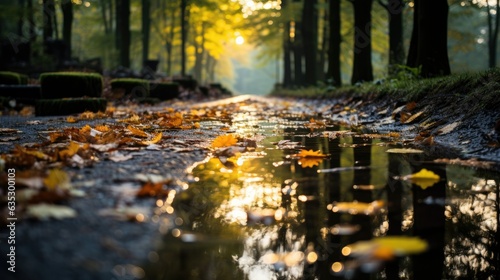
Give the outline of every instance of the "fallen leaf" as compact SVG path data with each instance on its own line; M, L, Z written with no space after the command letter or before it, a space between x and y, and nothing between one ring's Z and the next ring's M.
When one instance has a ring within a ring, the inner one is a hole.
M439 175L435 174L435 173L424 168L419 171L419 172L412 174L404 176L402 179L413 183L425 190L426 188L431 187L440 180L440 179Z
M130 124L127 128L134 136L146 138L148 137L148 134L145 132L131 125Z
M78 121L75 117L71 116L69 116L66 118L66 122L71 123L76 123Z
M165 183L159 183L145 182L147 183L143 184L139 191L137 192L136 196L139 197L164 197L168 195L169 191L163 188L164 184Z
M321 153L321 151L306 150L302 149L299 153L294 155L294 156L302 158L324 158L328 156L326 155Z
M66 149L59 152L59 156L61 159L65 159L71 157L77 153L80 148L80 144L77 143L73 141L71 141Z
M156 135L150 140L144 141L142 141L139 143L145 146L147 146L158 143L161 139L162 139L163 135L161 132Z
M211 145L212 148L217 148L228 147L234 145L238 142L237 138L235 137L231 134L226 134L228 135L221 135L214 139Z
M59 169L53 169L48 171L48 176L43 180L45 187L46 185L47 189L53 191L57 189L64 190L68 190L72 188L70 178L68 174L64 171Z
M319 165L323 160L323 158L317 157L303 157L305 158L300 158L298 161L299 165L300 165L304 168L311 168L315 166L319 166Z
M76 211L73 209L67 206L48 204L40 204L28 205L26 213L28 217L35 218L41 220L47 220L51 218L59 219L72 218L76 217Z

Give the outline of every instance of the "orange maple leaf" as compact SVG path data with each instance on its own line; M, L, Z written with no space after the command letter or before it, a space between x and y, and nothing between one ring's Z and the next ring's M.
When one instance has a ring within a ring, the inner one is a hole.
M294 155L294 156L302 158L324 158L328 156L326 155L321 153L321 151L306 150L302 149L299 153Z
M304 168L311 168L315 166L319 166L319 162L320 164L323 160L323 158L317 157L306 157L304 158L300 158L298 161L299 165L300 165Z
M212 148L217 148L228 147L232 146L238 142L238 140L232 134L228 134L226 135L221 135L214 139L211 145Z

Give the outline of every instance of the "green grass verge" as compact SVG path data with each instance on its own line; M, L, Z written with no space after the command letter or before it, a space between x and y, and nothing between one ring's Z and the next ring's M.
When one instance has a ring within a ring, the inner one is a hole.
M28 76L26 75L14 72L6 71L0 71L0 85L26 85L28 82Z
M35 105L35 116L45 116L68 115L80 113L87 111L96 112L100 111L105 112L107 104L107 100L103 98L73 98L69 99L50 99L38 100Z
M41 92L42 98L47 99L67 98L76 97L101 97L103 89L103 80L101 75L96 73L65 72L53 72L49 73L44 73L40 75Z
M451 103L462 102L460 105L467 104L468 110L494 109L500 107L500 68L496 68L485 71L468 73L461 73L448 76L427 79L413 80L392 80L386 81L379 85L371 83L365 83L358 86L346 86L330 90L320 88L288 89L280 89L276 90L269 95L273 96L288 97L311 98L340 98L345 97L378 98L384 97L403 102L419 101L425 99L435 99L435 102L445 101Z
M123 91L123 95L129 95L133 97L148 97L150 93L149 81L144 79L128 78L118 78L111 80L111 87L114 92L118 92Z

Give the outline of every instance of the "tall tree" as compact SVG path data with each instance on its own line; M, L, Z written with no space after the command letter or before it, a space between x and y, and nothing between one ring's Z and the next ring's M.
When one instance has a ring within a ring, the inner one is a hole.
M293 67L293 86L304 86L303 60L303 56L304 52L303 44L302 27L301 29L302 23L298 21L294 23L295 29L295 38L292 45L294 66Z
M130 0L120 0L116 2L116 21L117 47L119 50L119 64L124 67L130 67L130 45L131 41L130 22Z
M389 75L396 73L397 69L396 65L400 65L404 64L405 56L404 46L403 39L403 14L404 4L403 0L388 0L385 2L382 0L378 0L379 4L385 8L389 14L389 64L388 69Z
M45 45L49 39L54 39L54 32L55 28L54 27L56 14L55 11L55 4L54 0L43 0L43 41Z
M142 9L141 13L142 17L142 58L144 64L148 59L149 57L149 51L150 29L151 22L150 7L150 0L142 0Z
M71 42L72 35L73 13L73 4L71 0L62 0L60 6L61 4L61 8L63 17L63 25L62 30L63 40L66 46L66 54L67 58L71 58L71 51L72 47Z
M496 0L495 10L490 6L489 1L486 1L487 12L488 30L488 49L489 57L488 64L490 68L496 67L497 53L497 47L498 35L500 23L500 0Z
M371 12L373 0L350 0L354 8L354 46L353 69L351 80L351 83L354 84L358 82L373 81L372 53L371 38Z
M448 4L446 0L437 0L432 2L424 0L415 0L413 28L409 52L408 56L407 65L411 67L421 67L421 75L424 77L429 77L447 75L451 73L449 62L447 46L447 32Z
M186 54L187 32L187 10L188 0L181 0L180 5L181 15L180 19L181 23L181 75L182 77L186 76Z
M340 56L341 50L340 45L342 40L341 31L341 6L340 0L329 0L329 36L328 59L328 63L327 78L332 79L333 85L337 86L341 86L341 71Z
M305 67L305 85L310 86L315 86L317 82L317 63L318 35L318 19L317 0L308 0L304 2L302 17L302 27L303 45L305 52L304 51Z
M291 49L292 39L290 33L292 32L291 25L291 20L286 19L284 23L283 40L283 87L288 87L292 84L292 80L291 54L292 56ZM288 8L288 0L282 0L281 9L284 10Z

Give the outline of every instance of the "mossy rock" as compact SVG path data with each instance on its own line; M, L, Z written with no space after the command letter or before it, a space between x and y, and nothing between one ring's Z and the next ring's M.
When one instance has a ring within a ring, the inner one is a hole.
M0 71L0 84L3 85L26 85L28 82L28 76L26 75L14 72L6 71Z
M35 116L47 116L68 115L81 113L87 111L96 112L100 111L105 112L107 104L107 100L103 98L71 98L69 99L46 99L38 100L35 105Z
M150 97L157 98L161 100L168 100L176 98L179 96L179 85L176 83L166 83L150 82L149 86L150 90Z
M111 80L111 87L114 93L122 93L126 96L139 97L149 97L150 93L149 81L144 79L130 78L119 78Z
M101 97L103 89L103 80L101 75L96 73L66 72L53 72L49 73L44 73L40 75L41 91L42 98L47 99L51 99L81 97L87 96L88 97Z
M41 87L37 85L0 85L0 96L9 98L25 104L34 104L36 100L41 99Z

